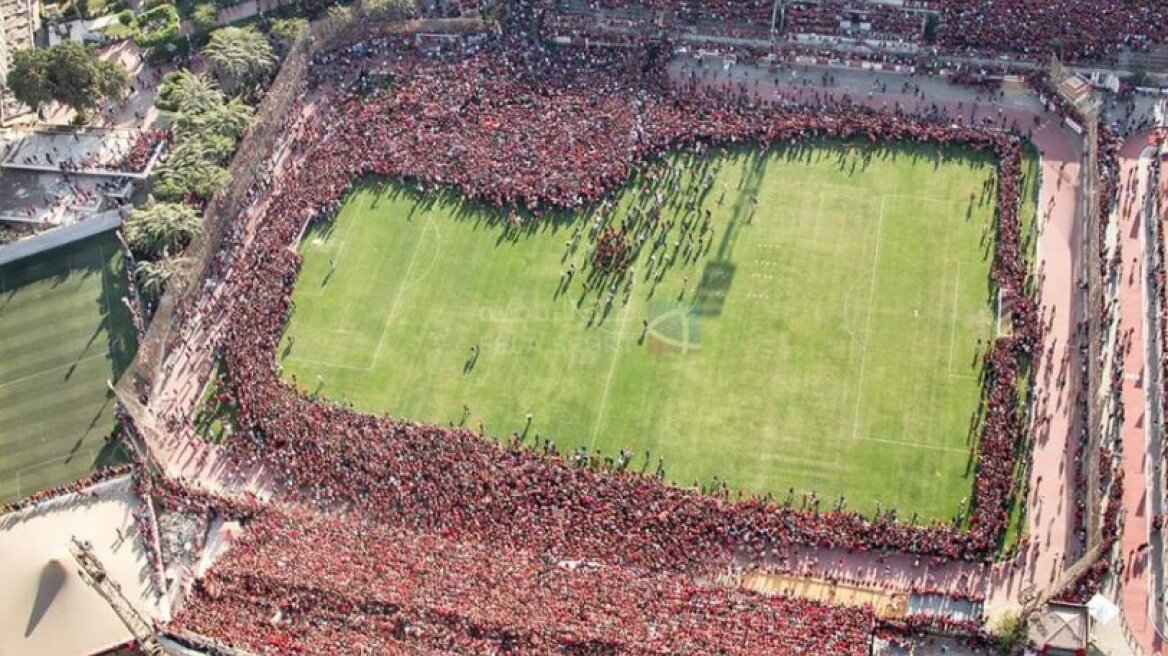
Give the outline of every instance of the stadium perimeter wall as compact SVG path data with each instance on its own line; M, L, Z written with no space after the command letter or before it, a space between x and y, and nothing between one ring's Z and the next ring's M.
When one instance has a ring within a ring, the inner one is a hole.
M30 257L115 229L120 226L123 217L121 210L109 210L74 224L57 228L8 244L0 246L0 266L15 262Z

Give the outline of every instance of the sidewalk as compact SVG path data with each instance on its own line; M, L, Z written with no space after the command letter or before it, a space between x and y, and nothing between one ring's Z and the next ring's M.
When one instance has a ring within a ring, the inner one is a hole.
M1145 333L1145 273L1140 263L1145 250L1144 197L1147 192L1148 160L1137 159L1138 153L1125 152L1121 160L1120 204L1117 213L1119 233L1118 244L1123 257L1118 292L1120 316L1117 338L1123 349L1122 396L1124 420L1120 430L1124 476L1124 510L1121 554L1124 569L1118 575L1123 588L1117 602L1123 610L1124 617L1142 648L1149 653L1162 653L1164 646L1151 619L1155 603L1150 587L1151 566L1157 564L1149 562L1150 518L1162 500L1148 498L1156 489L1149 484L1150 443L1146 412L1148 401L1144 387L1146 354Z

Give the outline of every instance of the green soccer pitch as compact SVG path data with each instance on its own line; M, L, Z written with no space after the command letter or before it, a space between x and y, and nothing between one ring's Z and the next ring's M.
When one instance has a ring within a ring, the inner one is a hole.
M114 403L106 382L115 379L133 355L133 332L128 311L120 299L127 293L118 242L108 233L0 268L0 501L9 501L78 478L99 465L114 463L120 455L103 440L114 427Z
M666 478L682 486L722 480L731 488L786 497L788 489L817 492L827 508L843 493L849 508L869 513L878 503L924 519L951 518L971 489L973 470L971 419L979 404L979 349L997 330L989 282L995 185L992 160L965 152L943 159L930 148L881 148L868 152L848 145L827 144L758 154L756 148L709 160L715 181L699 202L712 213L713 237L698 257L682 248L670 266L661 265L676 248L690 182L701 176L699 161L683 155L669 160L685 172L679 190L661 187L674 226L653 263L644 247L626 284L618 284L610 307L608 282L584 288L590 229L602 209L509 227L504 214L442 196L423 197L399 183L365 183L349 196L334 224L303 239L304 264L294 296L295 310L279 354L284 376L306 391L353 403L361 410L482 430L496 440L519 433L532 448L550 438L565 455L580 447L615 458L622 447L634 451L629 468L654 472L661 457ZM618 225L639 193L625 191L611 222ZM560 289L566 269L576 268L566 292Z

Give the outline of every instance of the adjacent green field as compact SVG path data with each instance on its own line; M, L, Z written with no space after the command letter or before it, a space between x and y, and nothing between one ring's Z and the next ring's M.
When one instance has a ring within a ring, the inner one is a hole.
M483 429L495 439L518 433L533 447L549 437L565 454L580 447L614 458L622 447L634 451L631 468L654 470L662 457L666 478L682 485L722 480L733 489L776 493L816 491L827 507L845 493L849 508L870 512L877 503L926 518L950 518L971 489L973 466L970 422L979 402L978 350L995 330L989 283L994 187L983 186L995 173L989 158L954 156L941 160L933 149L891 148L865 152L842 144L807 148L733 153L703 164L684 155L669 160L685 170L681 190L706 169L717 177L699 204L712 212L713 238L697 257L676 246L681 227L674 227L653 263L645 247L608 307L609 280L584 289L590 230L600 211L508 228L502 214L442 196L424 198L397 183L367 184L352 193L328 232L308 233L301 248L305 258L281 361L285 375L306 390L350 401L361 410ZM669 203L662 216L680 225L687 192L659 186ZM609 220L617 226L639 194L627 190ZM577 271L565 293L559 289L565 272L573 263Z
M133 354L133 332L128 313L120 299L127 293L117 241L112 235L103 235L0 268L0 502L15 499L39 489L65 483L118 458L104 440L114 426L114 402L107 388L107 380L115 379Z

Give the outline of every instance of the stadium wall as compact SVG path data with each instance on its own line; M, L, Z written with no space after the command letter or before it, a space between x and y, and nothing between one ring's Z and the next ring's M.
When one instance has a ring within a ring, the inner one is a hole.
M120 226L123 217L121 210L109 210L74 224L53 229L0 247L0 267L8 264L77 242L96 235L113 230Z

